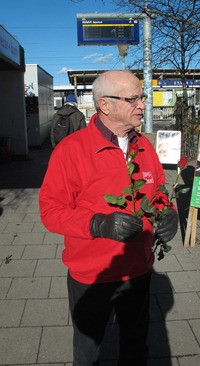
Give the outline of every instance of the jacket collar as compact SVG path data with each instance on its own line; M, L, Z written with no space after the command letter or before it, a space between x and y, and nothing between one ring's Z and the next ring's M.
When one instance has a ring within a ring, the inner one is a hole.
M98 135L98 140L95 141L95 152L98 152L106 148L119 148L117 136L103 124L98 115L99 114L94 114L91 119L88 125L89 130L92 135L94 140L94 134L97 133ZM128 137L129 143L135 143L138 139L138 135L134 129L129 132Z

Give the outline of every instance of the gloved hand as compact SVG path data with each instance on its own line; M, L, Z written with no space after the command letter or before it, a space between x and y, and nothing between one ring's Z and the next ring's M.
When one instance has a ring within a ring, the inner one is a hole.
M142 231L142 226L143 224L141 218L128 214L120 212L115 212L111 214L95 214L92 218L90 225L90 232L93 237L99 237L112 239L120 242L124 242L133 237L138 233Z
M156 236L161 239L163 243L167 243L168 241L172 240L176 233L178 228L178 215L176 211L174 209L170 208L169 211L169 213L159 221L158 226L156 232Z

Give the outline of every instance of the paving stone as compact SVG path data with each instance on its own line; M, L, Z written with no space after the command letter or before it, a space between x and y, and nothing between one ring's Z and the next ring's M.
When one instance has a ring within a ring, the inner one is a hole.
M163 317L159 307L158 304L156 297L157 296L151 295L150 300L150 321L162 321L163 319Z
M24 222L32 222L36 223L37 222L41 222L40 215L39 217L38 213L27 213L29 214L25 214L23 221Z
M64 244L60 245L57 245L57 249L56 256L57 259L61 259L62 257L62 252L64 248Z
M40 259L42 260L38 260L38 263L36 268L35 275L36 277L49 276L67 276L67 267L65 266L64 265L61 260L57 259Z
M24 250L25 246L19 246L15 247L11 245L12 246L2 246L0 250L0 259L5 260L5 259L8 255L12 255L12 259L20 259Z
M173 245L174 242L178 242L179 244L183 246L183 239L180 227L180 224L179 226L176 234L171 242L169 242L169 245Z
M67 276L63 277L53 277L52 279L50 291L49 297L52 298L68 298L67 280Z
M174 254L181 254L185 253L185 254L189 253L189 250L186 248L184 248L183 243L182 241L178 239L179 240L174 239L173 242L169 243L170 246L171 244L172 249L171 249L169 254L171 255Z
M149 359L148 361L148 365L146 366L179 366L179 364L177 360L177 358L173 358L175 357L171 358L165 358L153 359Z
M4 299L5 298L10 286L10 285L12 281L12 279L10 278L0 278L0 299Z
M40 232L44 233L42 232L48 232L48 231L43 224L38 222L39 223L34 223L34 224L32 232L40 233Z
M177 256L176 256L179 262L184 270L193 270L200 269L200 263L199 256L196 255L196 253L192 254L191 253L189 254L177 254Z
M44 243L45 244L63 244L64 242L64 236L62 235L57 234L48 232L48 233L45 234Z
M179 365L182 366L199 366L200 364L200 355L195 355L193 356L185 357L177 359L179 360Z
M67 325L68 321L68 312L69 310L68 305L68 301L65 299L46 299L42 300L29 300L27 301L21 324L23 326L42 326L63 325Z
M34 260L13 260L8 264L3 263L0 268L0 277L32 277L35 269L36 263L38 261Z
M1 329L0 336L0 365L9 365L14 364L19 365L27 363L28 364L32 363L36 363L41 333L41 328L35 328L5 328Z
M26 214L30 213L34 213L38 214L39 217L39 206L36 204L30 204L32 205L22 206L24 205L19 205L17 209L16 210L17 214L18 213L22 212Z
M175 291L174 290L168 277L167 274L163 273L159 273L154 271L153 270L152 275L150 287L150 293L155 294L162 293L166 293L171 294Z
M200 319L196 320L189 320L189 323L200 345Z
M3 210L4 213L11 213L11 214L15 213L18 207L19 203L15 204L7 205L2 205ZM0 203L2 204L2 202Z
M163 260L158 261L156 257L153 267L156 272L176 271L180 271L182 268L178 262L176 257L175 255L167 254L166 254Z
M5 229L4 232L7 233L20 233L25 232L23 233L31 232L33 228L34 223L19 223L21 224L13 223L8 223L8 224Z
M24 309L25 303L25 301L23 300L0 300L0 327L18 327L20 323L22 314Z
M179 272L169 272L168 275L173 286L176 292L193 292L200 291L200 271L183 271Z
M194 248L189 247L188 250L191 254L200 255L200 245L198 244L197 246L196 244ZM198 234L198 239L200 236L200 231Z
M22 259L42 259L47 258L45 259L51 258L55 258L57 246L55 245L27 245L23 254Z
M36 365L41 366L73 366L72 363L66 363L68 364L60 363L56 363L56 364L54 363L53 365L48 363L49 364L40 364L36 363L38 364L29 364L23 365L25 364L21 365L20 363L20 366L38 366ZM19 364L17 365L11 365L14 366L19 366Z
M73 329L69 325L65 327L45 327L42 334L41 344L39 352L39 357L37 362L42 363L68 362L72 362L72 347Z
M15 245L20 245L27 244L31 245L31 244L35 245L38 244L42 244L44 239L44 233L36 233L30 232L32 233L19 233L15 236L12 244Z
M12 214L10 213L4 214L4 212L2 216L1 214L1 221L3 222L10 223L8 222L15 223L22 223L23 220L25 216L25 214L21 213L22 214L16 213L12 213Z
M9 290L6 298L9 299L23 299L48 298L49 288L50 288L51 278L45 277L39 278L33 277L30 278L14 278L11 286Z
M10 245L11 245L11 242L12 244L14 238L14 234L9 234L1 233L0 236L0 246L7 245L5 246Z
M187 321L183 320L181 321L177 321L159 322L150 323L150 326L148 338L149 350L150 358L157 358L186 355L191 355L200 353L200 348L193 334Z
M175 320L200 318L200 300L196 293L177 293L179 294L174 293L173 296L166 294L161 294L157 295L157 298L161 308L163 315L166 320Z
M3 233L4 230L7 225L8 224L4 222L3 224L1 221L0 226L0 233Z

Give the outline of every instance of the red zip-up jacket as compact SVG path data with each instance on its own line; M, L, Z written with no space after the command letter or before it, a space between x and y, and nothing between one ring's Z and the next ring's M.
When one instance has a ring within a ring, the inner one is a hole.
M90 233L90 222L94 214L99 213L109 214L115 211L122 211L131 214L131 201L125 209L118 207L110 206L104 199L103 194L114 194L119 196L125 187L129 187L130 181L125 160L122 150L117 146L105 138L96 126L94 122L97 115L94 115L87 127L63 139L54 150L51 156L46 174L41 187L39 199L40 203L41 220L49 231L63 235L65 248L62 255L63 262L68 268L72 277L79 282L88 284L124 280L144 274L151 268L154 260L152 253L153 228L147 217L143 216L143 232L126 243L103 238L93 238ZM138 134L137 144L140 150L134 161L136 168L133 174L133 180L145 179L146 183L140 191L150 200L156 194L157 188L165 182L164 172L154 148L145 136ZM135 210L140 209L140 200L136 200Z

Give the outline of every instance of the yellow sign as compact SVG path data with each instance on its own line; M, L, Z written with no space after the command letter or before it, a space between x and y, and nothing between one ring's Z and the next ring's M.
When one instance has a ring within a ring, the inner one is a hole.
M163 92L162 92L156 91L158 92L154 92L153 95L153 105L156 106L163 106Z
M157 86L158 85L157 80L158 79L153 79L152 82L152 86ZM144 80L141 80L141 83L143 87L144 85Z

